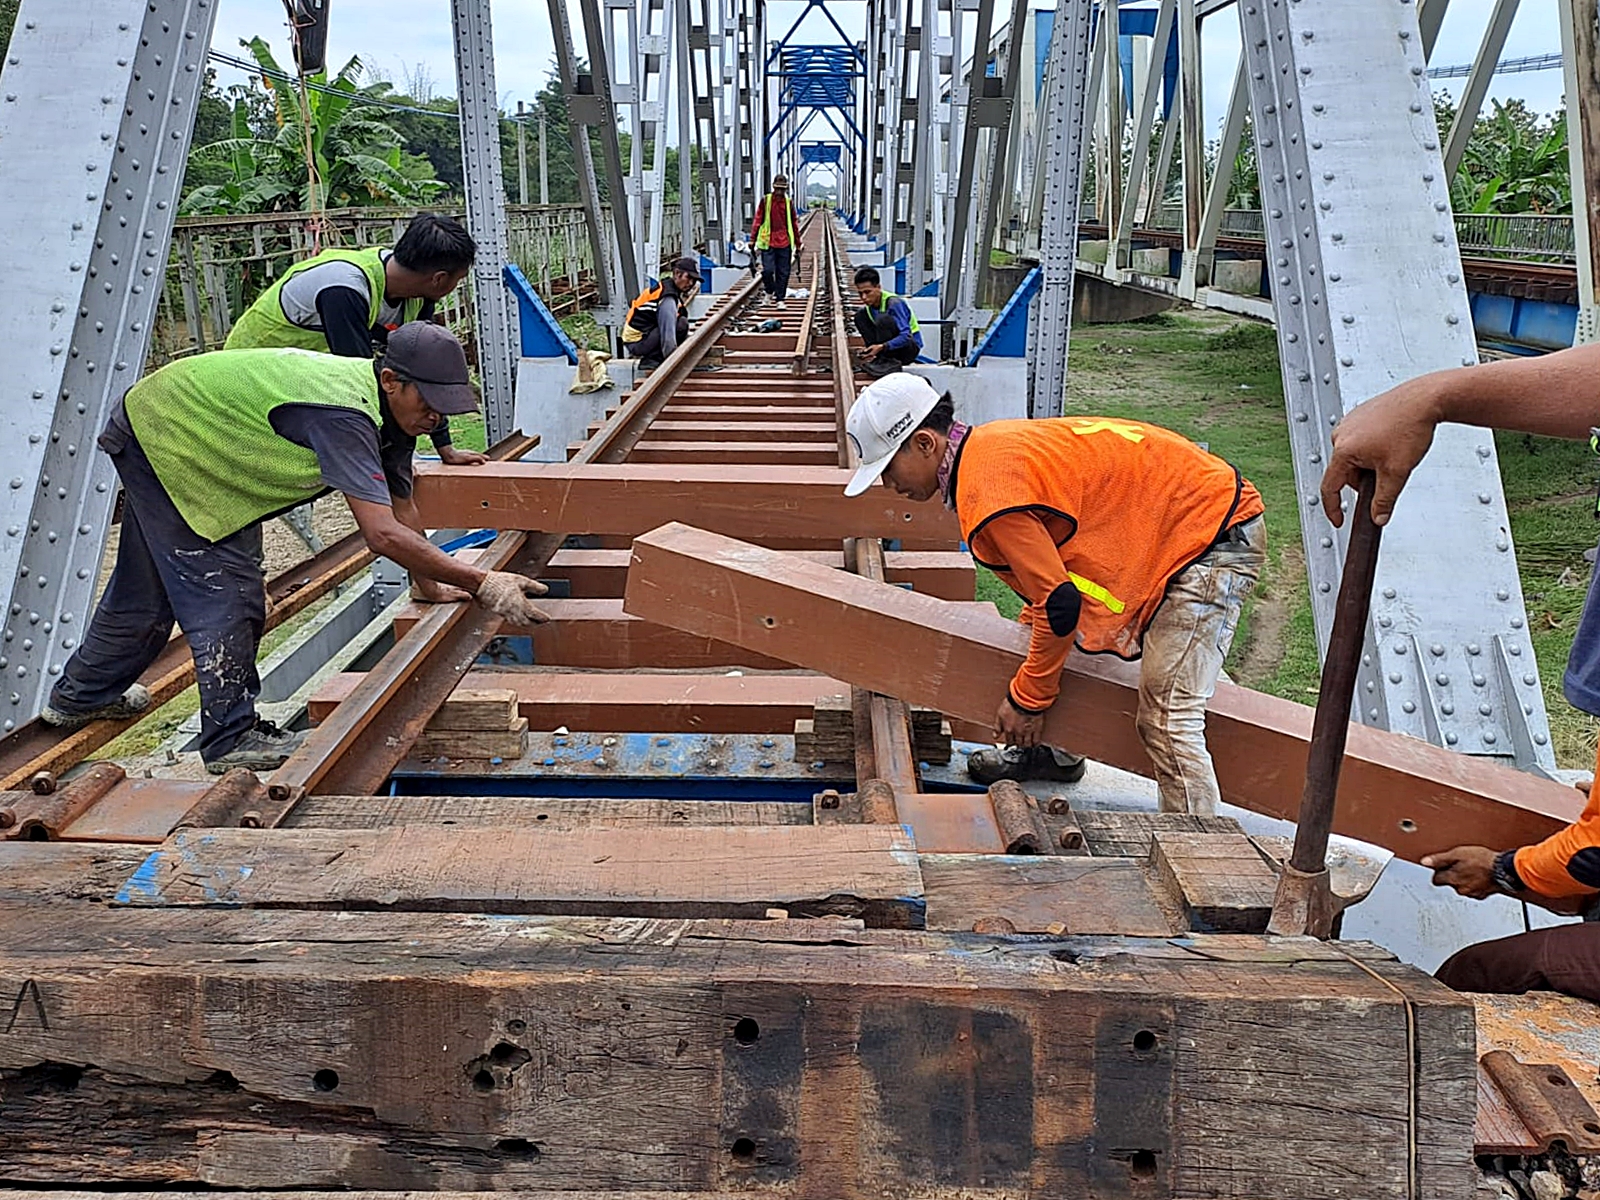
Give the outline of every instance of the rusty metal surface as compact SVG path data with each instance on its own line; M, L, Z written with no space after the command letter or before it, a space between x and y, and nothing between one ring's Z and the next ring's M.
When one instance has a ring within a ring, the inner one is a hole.
M990 786L987 793L1006 854L1017 855L1039 855L1051 853L1051 844L1035 799L1018 783L1011 780L1001 780Z
M1476 1015L1477 1049L1480 1057L1496 1050L1506 1050L1524 1062L1539 1062L1559 1065L1591 1107L1600 1110L1600 1004L1551 992L1531 992L1521 995L1472 995Z
M901 821L912 829L919 853L970 853L1001 854L1005 848L987 793L915 793L897 795L896 802Z
M9 840L59 840L62 831L126 779L123 767L111 762L97 762L77 777L42 794L38 790L18 794L0 816L0 837Z
M101 841L143 844L160 844L183 816L211 787L210 781L131 778L120 783L61 832L61 841Z
M1482 1088L1481 1075L1487 1075L1518 1121L1528 1132L1538 1152L1547 1152L1558 1145L1574 1155L1584 1156L1600 1153L1600 1117L1578 1089L1564 1068L1554 1063L1524 1062L1506 1050L1496 1049L1483 1055L1480 1061L1480 1093Z

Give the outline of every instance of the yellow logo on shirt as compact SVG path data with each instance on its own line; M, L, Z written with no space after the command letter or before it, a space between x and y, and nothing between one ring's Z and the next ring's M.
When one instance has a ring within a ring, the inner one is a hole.
M1141 425L1130 422L1107 419L1079 418L1067 418L1074 432L1084 437L1096 433L1110 432L1131 442L1138 443L1144 440L1145 434Z

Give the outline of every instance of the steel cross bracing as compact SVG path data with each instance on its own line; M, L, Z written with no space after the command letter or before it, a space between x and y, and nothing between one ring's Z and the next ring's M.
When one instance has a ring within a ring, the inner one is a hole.
M451 11L454 38L468 227L478 248L473 267L476 342L488 440L492 443L510 435L514 424L513 358L516 352L512 336L511 300L501 279L508 254L498 103L496 94L490 0L452 0Z
M691 164L697 164L698 189L680 184L680 195L698 203L704 215L708 255L716 262L727 262L728 230L738 228L739 219L728 211L727 201L732 188L729 169L731 130L726 123L727 90L724 81L724 63L732 65L729 33L721 0L678 0L679 50L683 60L680 115L689 118L679 124L693 127L693 156L685 145L680 152L686 177ZM686 233L682 253L690 254L692 239ZM686 223L690 218L690 203L682 204Z
M1 660L0 733L8 733L35 716L88 623L116 491L114 469L94 445L113 404L141 372L164 280L175 212L216 10L214 0L23 0L10 43L0 110L0 211L7 216L3 255L15 300L0 317L8 358L6 401L1 408L7 459L0 502L0 578L9 595Z
M1329 450L1329 430L1344 412L1394 384L1430 370L1477 363L1477 357L1415 6L1405 0L1348 0L1330 7L1289 0L1240 0L1239 11L1259 161L1280 353L1319 647L1326 647L1343 553L1342 539L1318 510L1318 484ZM1385 533L1357 696L1362 721L1470 752L1510 758L1522 766L1554 766L1492 436L1486 430L1442 426Z

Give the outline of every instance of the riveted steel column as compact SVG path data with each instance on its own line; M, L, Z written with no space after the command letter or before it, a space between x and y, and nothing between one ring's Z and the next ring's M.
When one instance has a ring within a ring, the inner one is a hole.
M1395 384L1431 370L1478 362L1414 4L1407 0L1345 0L1334 6L1291 0L1238 0L1266 220L1267 251L1318 645L1327 648L1343 556L1342 539L1318 509L1318 486L1329 452L1329 429L1347 410ZM1357 693L1360 720L1467 752L1507 758L1524 767L1554 765L1492 437L1483 429L1444 425L1411 481L1385 534Z
M141 373L165 276L174 216L215 16L215 0L24 0L10 41L0 102L0 208L7 231L0 257L15 302L0 310L0 340L8 348L0 414L6 452L0 485L0 578L9 596L0 655L0 734L35 716L88 622L117 484L109 460L94 444L112 406Z
M514 428L513 360L518 348L513 339L510 300L502 279L507 253L505 204L489 0L451 0L468 227L478 247L472 273L476 341L488 439L490 445L510 435Z

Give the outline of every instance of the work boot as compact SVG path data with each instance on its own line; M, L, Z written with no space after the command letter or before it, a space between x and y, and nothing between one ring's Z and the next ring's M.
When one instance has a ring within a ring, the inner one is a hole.
M903 364L896 359L886 358L880 355L878 358L862 362L859 367L860 371L876 379L885 377L903 370Z
M1012 746L980 749L969 753L967 767L969 776L973 781L986 786L1002 780L1041 780L1059 782L1077 782L1086 772L1085 758L1052 747L1040 745L1026 749Z
M58 729L72 730L101 719L120 720L137 716L149 708L151 697L144 685L134 683L117 700L97 708L81 712L68 711L48 703L41 711L40 718L44 723Z
M258 717L255 726L244 733L229 751L217 758L205 763L207 773L221 776L231 769L241 767L256 771L270 771L279 768L299 747L305 737L304 733L283 731L269 720Z

